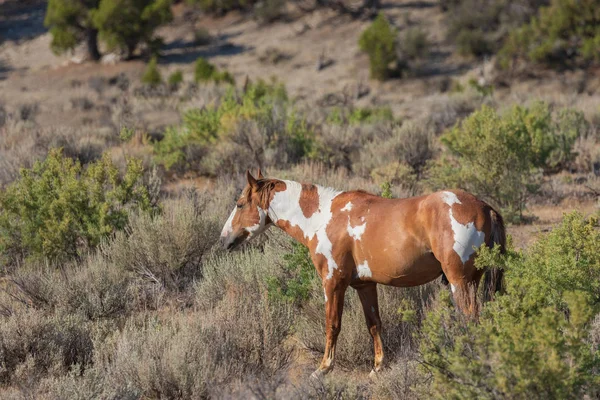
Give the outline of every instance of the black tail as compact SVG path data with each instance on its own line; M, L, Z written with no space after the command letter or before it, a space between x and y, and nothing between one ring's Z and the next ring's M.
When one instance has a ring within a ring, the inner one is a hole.
M492 266L487 268L484 274L484 301L493 300L495 292L501 292L503 289L503 275L504 271L501 268ZM506 234L503 219L501 215L490 207L491 231L491 239L487 246L492 247L497 243L500 247L501 254L504 254L506 250Z

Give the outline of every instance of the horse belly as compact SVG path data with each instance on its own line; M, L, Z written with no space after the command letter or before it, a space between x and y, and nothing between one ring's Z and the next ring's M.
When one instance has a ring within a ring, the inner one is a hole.
M422 285L435 279L441 275L442 271L441 264L434 256L432 252L417 245L411 243L397 248L384 246L377 251L368 251L364 253L364 258L368 263L371 275L369 280L382 284L401 287L405 287ZM360 265L365 265L364 260L362 264L357 263L357 270L360 277L361 274Z

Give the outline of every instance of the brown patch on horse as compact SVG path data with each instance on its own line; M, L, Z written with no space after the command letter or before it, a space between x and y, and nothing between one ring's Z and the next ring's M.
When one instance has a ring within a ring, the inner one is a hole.
M302 190L300 196L299 204L304 216L307 218L311 217L318 209L319 205L319 196L317 187L315 185L302 183Z

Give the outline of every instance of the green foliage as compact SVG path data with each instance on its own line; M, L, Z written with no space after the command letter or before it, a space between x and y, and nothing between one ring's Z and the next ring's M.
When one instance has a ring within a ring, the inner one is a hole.
M359 39L359 45L360 49L368 54L370 62L370 70L371 78L379 80L385 80L391 77L392 73L390 66L397 59L396 50L396 34L383 13L379 13L377 17L373 22L361 35Z
M194 78L195 82L204 82L213 81L217 83L225 82L231 84L236 83L233 77L228 71L218 71L216 67L200 56L197 60L195 64L194 74Z
M293 240L292 245L292 251L284 256L283 275L268 277L267 282L269 290L269 295L275 298L285 300L300 305L309 298L314 280L318 280L318 276L312 263L309 251L305 246Z
M505 269L506 293L484 307L479 323L467 322L457 314L447 292L441 292L438 305L429 314L424 322L421 349L425 366L433 375L429 396L436 398L477 398L486 399L509 398L582 398L585 393L597 389L600 382L600 354L597 347L589 342L590 323L598 308L600 281L600 258L596 249L600 234L596 220L585 220L581 214L572 213L565 216L561 225L523 253L510 249L507 257L501 257L497 249L482 248L478 265L502 265Z
M110 49L118 49L125 50L128 56L132 56L139 44L144 43L150 46L155 42L154 32L159 26L172 21L171 6L172 0L101 0L98 9L92 12L93 23L98 30L101 37Z
M394 119L393 113L389 107L363 108L358 107L350 109L335 107L330 112L327 117L327 122L333 124L338 125L351 124L349 125L371 124L388 121L393 121Z
M203 58L201 57L196 60L194 72L194 77L196 82L207 81L211 80L216 70L216 67Z
M391 199L393 198L393 194L391 190L392 186L390 182L389 181L385 181L387 182L384 182L380 185L382 193L381 194L382 197L384 198Z
M158 161L170 169L174 167L186 168L199 166L190 163L202 161L194 154L203 154L209 149L216 155L232 143L247 147L248 141L259 142L262 147L256 151L263 151L269 148L282 150L294 160L298 160L311 152L313 148L314 134L310 126L291 109L284 86L259 81L246 86L245 92L236 92L235 88L231 87L218 105L211 105L205 108L189 110L184 113L182 126L168 128L162 141L154 143L154 150ZM238 136L250 134L244 129L240 132L239 125L245 123L252 123L259 129L261 137L251 139Z
M123 142L128 142L132 139L135 134L135 130L131 128L125 127L123 127L120 132L119 137Z
M516 106L501 117L492 109L485 106L441 137L442 142L451 153L432 163L429 182L434 188L451 187L461 187L485 198L501 208L508 219L518 219L522 215L527 195L536 191L536 170L551 172L556 171L568 165L575 155L572 150L577 138L585 132L586 124L582 113L567 109L553 114L547 104L539 102L528 108Z
M181 70L178 70L169 75L168 80L168 84L173 87L177 87L183 83L184 77L183 79L183 74Z
M49 0L45 18L44 25L49 28L52 36L51 48L55 53L60 54L68 50L75 48L85 37L87 31L93 28L93 24L91 18L91 11L98 7L101 0L80 1L64 0Z
M152 51L161 42L154 37L154 32L157 27L171 21L172 17L170 8L172 0L88 0L84 1L62 0L49 0L44 25L49 28L52 35L51 49L58 54L74 48L86 38L88 43L88 49L94 57L98 57L97 40L98 36L105 41L109 49L117 49L126 50L130 57L141 42L145 43Z
M544 4L544 0L520 0L516 1L494 0L457 0L453 1L444 1L443 8L447 11L448 25L447 38L456 42L459 52L464 55L483 56L495 53L501 45L508 32L528 21L535 13L540 4Z
M107 154L100 160L83 169L80 163L63 156L61 150L52 150L45 161L36 163L31 169L22 169L20 178L0 193L0 252L8 263L14 263L22 257L46 257L52 260L62 260L80 255L84 250L98 245L102 239L116 230L122 229L127 225L129 210L133 208L147 210L151 208L148 192L141 182L142 168L140 161L129 160L125 175L121 177L118 170Z
M493 86L487 85L480 85L478 81L473 78L468 81L469 86L472 88L478 93L483 96L491 96L493 93Z
M153 57L148 64L141 79L144 84L151 86L156 86L162 84L162 77L160 71L158 70L156 57Z
M209 31L205 28L198 28L198 29L194 31L194 43L199 46L210 44L210 43L213 39Z
M511 33L500 53L500 64L507 68L513 59L523 59L530 62L551 65L584 65L592 61L600 62L600 8L597 0L552 0L549 6L540 8L538 15L519 29Z

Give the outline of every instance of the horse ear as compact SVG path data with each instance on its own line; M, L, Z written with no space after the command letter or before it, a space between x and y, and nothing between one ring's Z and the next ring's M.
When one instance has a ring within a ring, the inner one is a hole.
M257 178L260 179L264 179L264 177L262 173L261 168L258 168L257 174Z
M258 184L256 180L251 174L249 170L246 171L246 176L248 183L252 189L253 190L257 190L258 186Z

